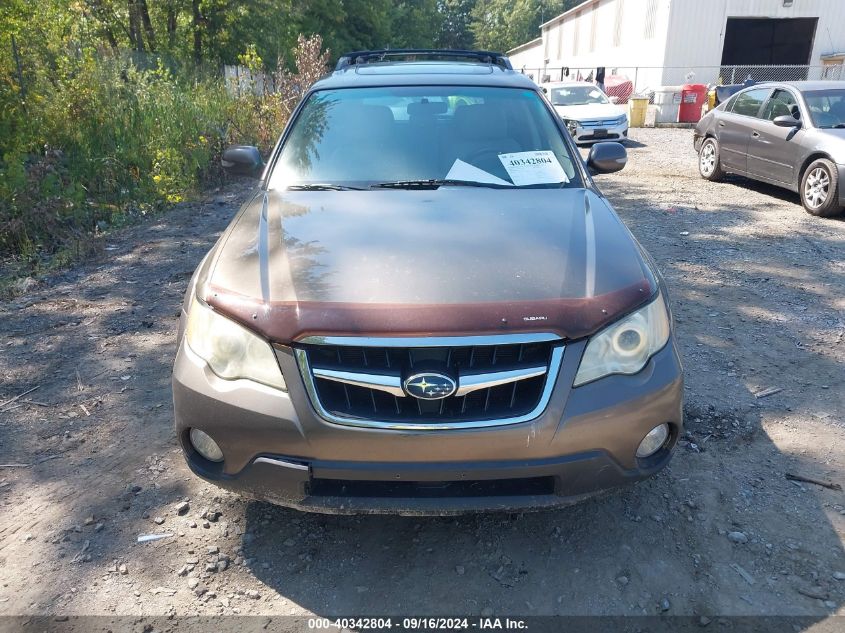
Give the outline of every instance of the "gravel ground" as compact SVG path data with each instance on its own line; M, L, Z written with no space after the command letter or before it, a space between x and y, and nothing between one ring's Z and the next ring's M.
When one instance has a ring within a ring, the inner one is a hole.
M844 502L842 491L785 479L786 472L824 481L843 482L845 391L842 387L845 326L845 221L812 218L802 210L796 195L740 179L714 185L698 178L690 130L637 130L629 147L629 166L621 173L599 177L601 187L661 268L670 287L687 377L687 433L670 467L647 482L568 509L533 514L468 516L456 519L306 515L223 493L189 474L174 440L169 380L180 301L191 272L247 194L240 185L113 236L101 257L38 285L0 308L0 402L36 388L0 409L0 614L86 614L182 617L195 614L536 614L692 615L701 626L725 615L784 615L824 617L841 610L845 599ZM138 535L168 532L163 540L138 544Z

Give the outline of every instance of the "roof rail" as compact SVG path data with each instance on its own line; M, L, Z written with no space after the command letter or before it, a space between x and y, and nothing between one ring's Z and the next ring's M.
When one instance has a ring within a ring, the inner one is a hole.
M340 70L350 66L374 62L394 61L387 57L411 57L429 59L445 58L450 59L455 58L473 60L479 63L495 65L505 69L512 70L512 66L508 57L501 53L488 51L482 51L447 49L381 49L373 50L356 51L345 53L339 58L335 69Z

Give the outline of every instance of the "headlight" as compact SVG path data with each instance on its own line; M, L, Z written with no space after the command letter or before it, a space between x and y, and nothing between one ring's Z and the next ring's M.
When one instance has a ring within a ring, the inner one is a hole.
M664 347L670 335L670 327L668 313L662 296L658 294L657 298L648 305L607 328L590 339L587 345L574 381L575 387L610 374L635 374L643 368L651 356Z
M578 124L576 121L568 119L563 119L563 122L572 136L576 135L577 131Z
M187 343L193 352L203 359L214 373L224 379L247 379L286 391L286 386L273 350L267 342L240 325L218 314L194 298L188 315L185 334Z

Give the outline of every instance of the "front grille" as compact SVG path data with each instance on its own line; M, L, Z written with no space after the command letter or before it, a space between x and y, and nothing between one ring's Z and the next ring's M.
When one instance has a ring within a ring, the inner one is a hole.
M535 411L543 397L547 380L556 376L557 368L550 369L557 341L496 344L425 347L372 347L326 344L302 345L298 353L307 355L307 362L300 361L301 370L308 373L306 380L312 387L310 396L330 417L353 421L377 421L418 425L470 422L519 418ZM545 374L471 391L463 395L457 394L438 400L424 400L405 395L395 395L380 389L349 384L315 376L314 371L325 370L395 376L398 384L402 378L420 371L438 371L455 377L508 371L544 367Z
M309 494L313 496L328 497L363 498L472 498L483 497L549 495L554 493L554 477L542 477L490 480L427 482L353 481L314 478L309 485Z
M617 126L624 122L624 118L619 118L615 119L593 120L586 120L580 123L583 128L599 128L604 127L604 128Z

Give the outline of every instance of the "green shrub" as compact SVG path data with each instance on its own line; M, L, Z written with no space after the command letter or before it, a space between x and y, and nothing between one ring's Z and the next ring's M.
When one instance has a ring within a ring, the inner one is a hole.
M238 97L229 95L219 69L201 72L195 69L170 69L160 62L91 49L52 56L50 63L30 59L26 94L21 90L14 68L0 56L0 262L17 259L15 269L36 268L44 257L67 263L68 252L88 252L92 236L133 217L182 200L204 186L221 180L220 157L228 143L256 144L265 154L270 151L301 94L325 71L328 53L322 51L320 36L300 37L294 57L297 73L287 71L282 60L272 78L278 92ZM243 59L260 72L260 59L251 47Z
M125 60L87 55L71 66L60 67L54 77L40 78L29 86L26 100L8 86L0 95L0 106L4 113L3 136L0 142L0 256L19 255L27 257L54 251L72 238L94 233L99 227L119 221L127 211L152 209L164 203L178 202L204 184L219 178L219 156L230 135L229 115L236 109L219 78L178 77L161 66L146 71Z

